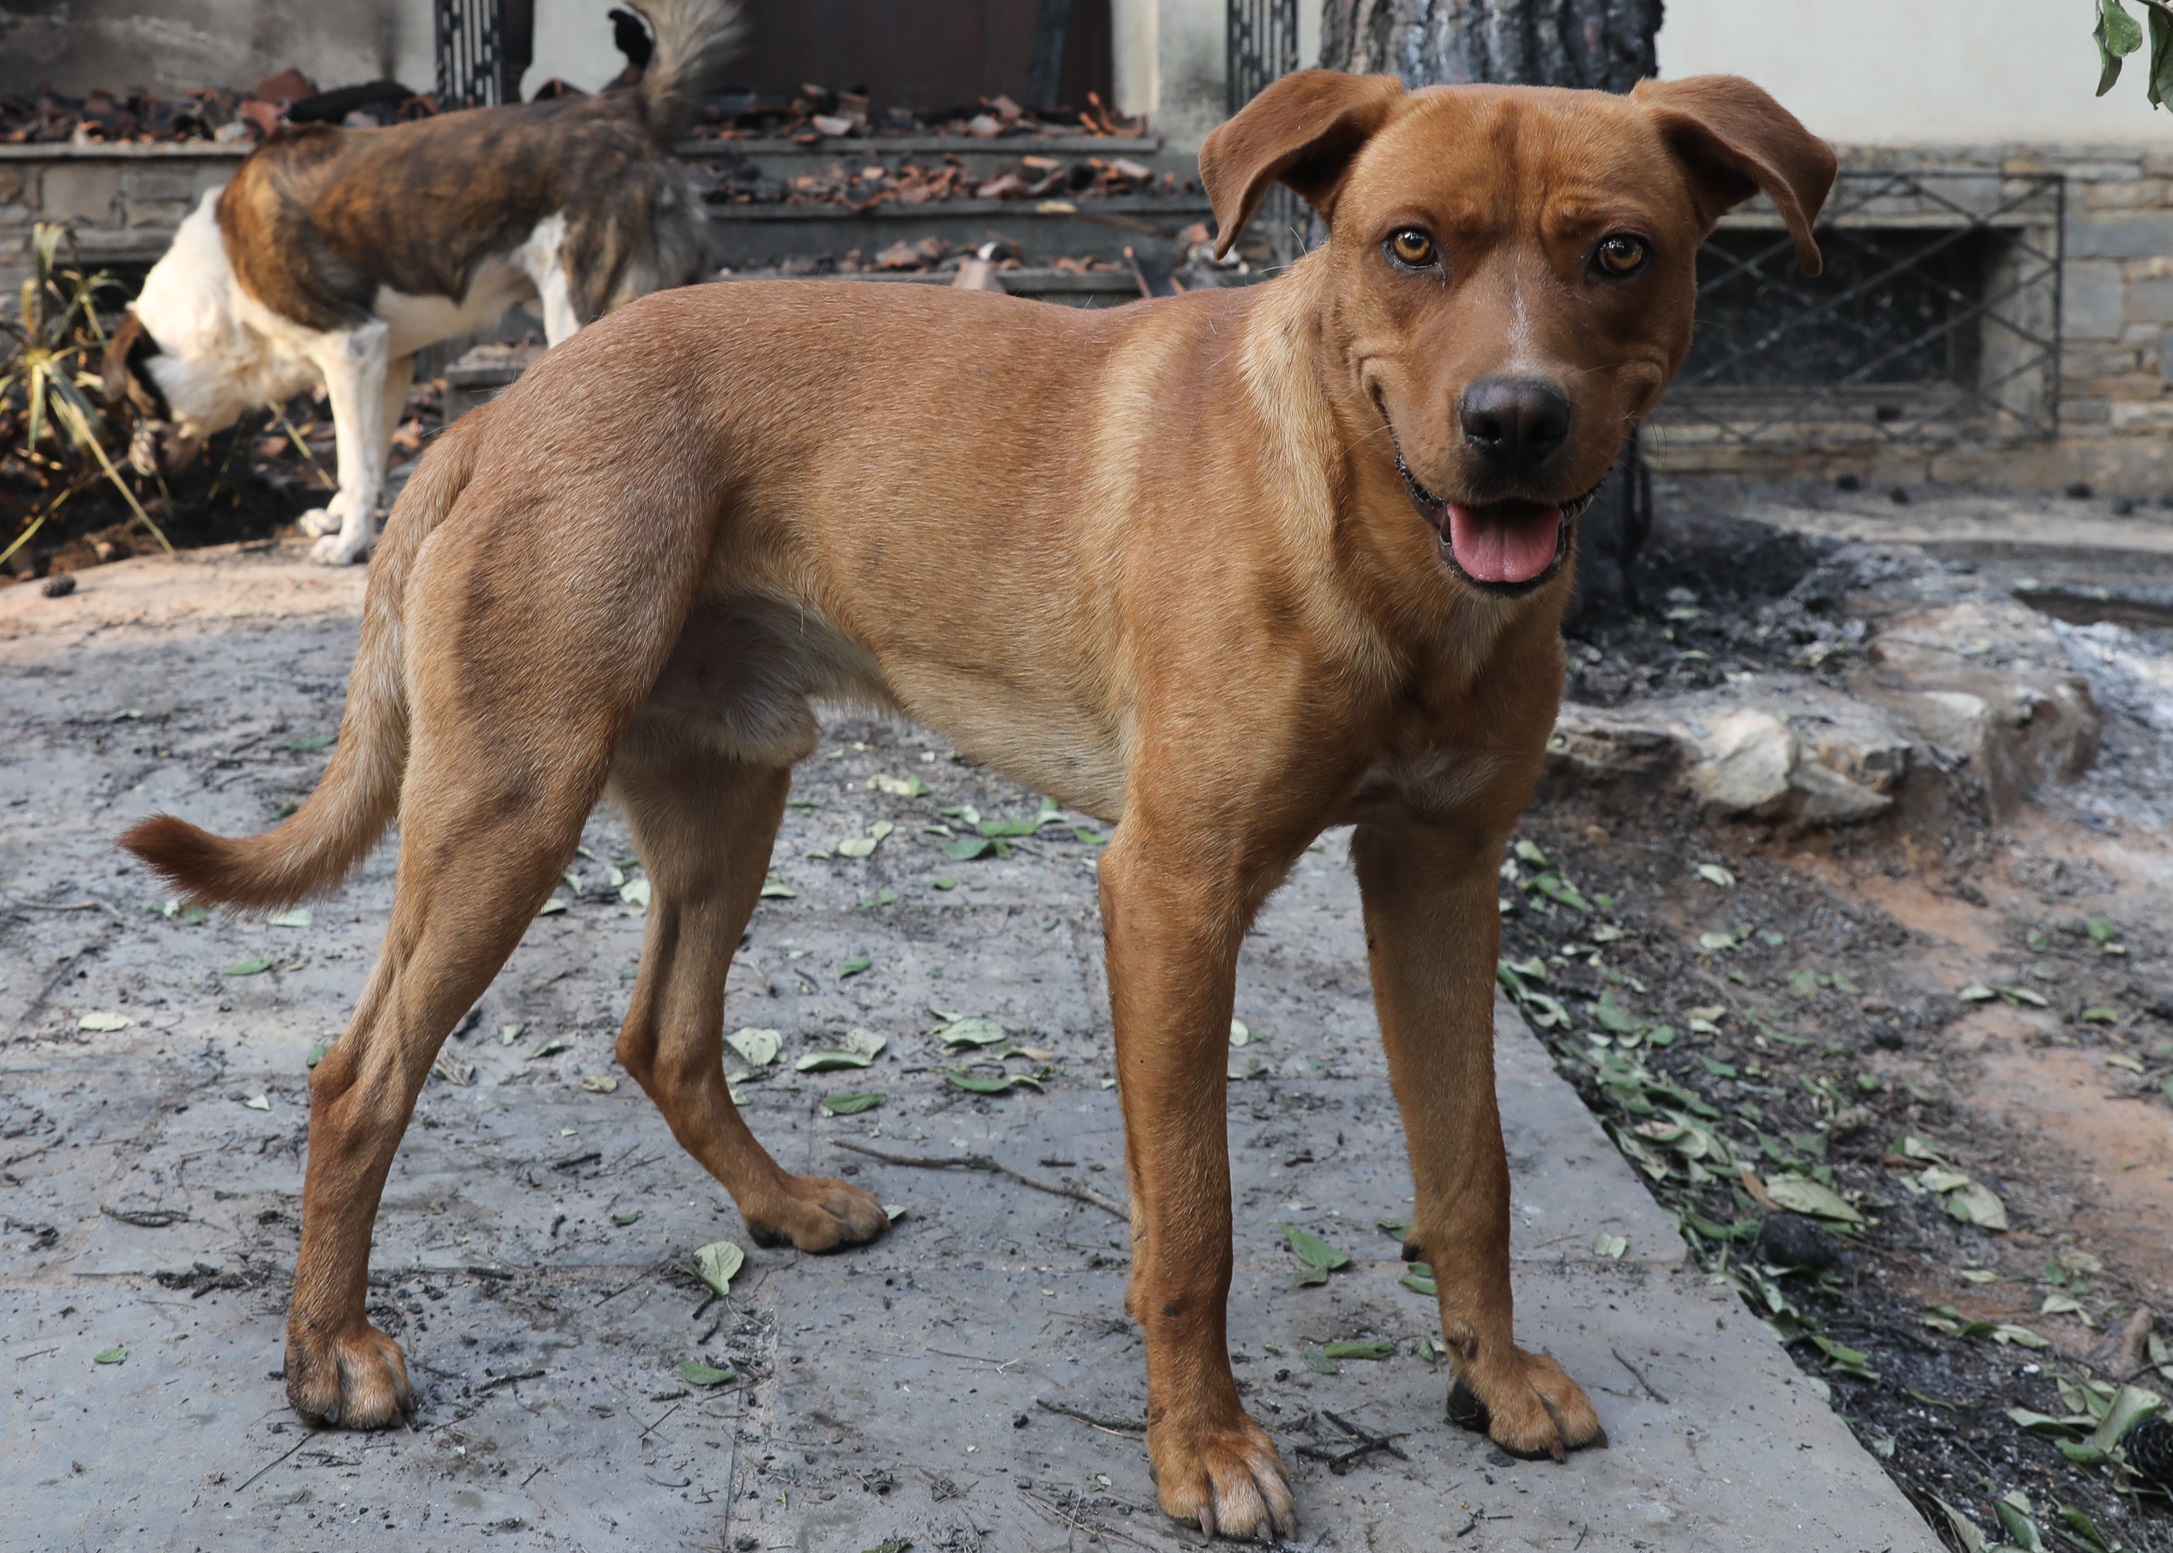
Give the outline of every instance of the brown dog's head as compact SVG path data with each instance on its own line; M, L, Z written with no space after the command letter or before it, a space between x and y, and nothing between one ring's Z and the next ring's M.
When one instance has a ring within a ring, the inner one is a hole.
M1327 325L1356 395L1379 411L1409 502L1437 531L1446 564L1485 591L1523 593L1544 584L1562 567L1571 520L1593 496L1628 435L1681 365L1692 335L1696 251L1722 213L1763 189L1781 211L1808 272L1821 267L1810 229L1836 174L1833 151L1755 85L1728 75L1642 83L1628 96L1541 88L1459 87L1407 92L1394 77L1305 70L1276 82L1207 138L1199 160L1226 251L1273 181L1287 183L1319 211L1331 230L1327 248L1311 262L1328 266L1333 303Z

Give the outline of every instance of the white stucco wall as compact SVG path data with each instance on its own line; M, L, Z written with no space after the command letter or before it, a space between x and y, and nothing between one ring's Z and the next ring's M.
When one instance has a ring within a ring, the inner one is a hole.
M534 59L523 80L523 97L527 97L554 76L586 91L594 91L619 74L627 62L613 45L613 30L607 14L614 0L536 0Z
M2142 55L2132 56L2120 81L2105 99L2094 98L2099 63L2090 35L2094 12L2088 0L1668 0L1658 54L1664 76L1733 71L1760 82L1820 135L1850 144L1932 144L2173 142L2173 112L2150 109L2144 95Z

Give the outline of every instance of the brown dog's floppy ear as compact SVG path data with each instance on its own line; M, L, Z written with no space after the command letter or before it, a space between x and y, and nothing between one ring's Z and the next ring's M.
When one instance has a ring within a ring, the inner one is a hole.
M1200 150L1201 174L1218 226L1216 257L1225 256L1273 181L1287 183L1326 218L1344 174L1357 150L1378 130L1405 89L1392 75L1361 75L1318 69L1295 72L1270 84L1236 115L1209 133Z
M1692 172L1707 223L1762 190L1773 200L1788 225L1802 269L1815 276L1822 270L1822 259L1811 228L1834 182L1838 163L1831 148L1752 81L1733 75L1704 75L1672 81L1645 80L1636 84L1631 96L1650 110L1662 131Z

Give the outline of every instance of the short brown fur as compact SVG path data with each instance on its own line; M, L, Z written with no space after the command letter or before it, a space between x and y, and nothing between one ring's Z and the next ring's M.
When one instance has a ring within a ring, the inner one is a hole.
M1754 183L1779 197L1805 241L1832 174L1831 153L1754 87L1714 77L1645 87L1634 97L1479 88L1405 93L1392 82L1309 72L1277 84L1210 140L1201 160L1227 231L1279 175L1331 214L1330 243L1262 286L1082 314L981 294L797 283L723 286L651 296L582 333L441 441L399 503L376 560L342 739L322 787L269 836L229 843L161 817L125 839L199 897L265 904L328 886L397 811L404 841L386 946L346 1033L318 1069L286 1376L305 1417L380 1428L413 1405L400 1350L363 1313L370 1226L395 1146L439 1044L521 937L607 787L625 806L655 885L645 948L618 1052L686 1146L732 1193L756 1238L833 1251L883 1232L877 1200L849 1183L787 1175L754 1140L729 1101L720 1058L725 968L757 898L793 764L815 746L810 696L891 706L945 733L965 752L1116 826L1099 871L1134 1229L1129 1311L1147 1332L1148 1445L1165 1509L1227 1536L1289 1531L1296 1512L1276 1447L1240 1404L1223 1337L1232 1256L1223 1070L1238 948L1256 910L1323 827L1350 823L1379 1015L1417 1188L1409 1253L1432 1262L1458 1390L1506 1449L1554 1455L1603 1437L1590 1401L1553 1360L1514 1341L1507 1180L1491 1065L1496 866L1538 772L1559 696L1566 565L1512 593L1466 582L1396 470L1456 500L1561 500L1595 485L1688 348L1696 248L1720 209ZM1555 374L1576 412L1563 452L1517 490L1454 434L1460 394L1504 365ZM1588 251L1620 229L1650 240L1653 266L1633 285L1593 280ZM1438 275L1396 271L1383 238L1423 222L1447 256Z

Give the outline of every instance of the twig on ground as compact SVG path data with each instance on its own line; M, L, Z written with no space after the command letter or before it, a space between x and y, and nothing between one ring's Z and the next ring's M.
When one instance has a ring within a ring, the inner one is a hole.
M1024 1489L1018 1491L1020 1497L1049 1517L1076 1530L1086 1533L1089 1539L1109 1538L1146 1548L1150 1545L1128 1535L1114 1526L1087 1521L1051 1501Z
M917 1168L959 1168L1006 1175L1035 1190L1081 1202L1098 1208L1120 1219L1129 1220L1129 1210L1121 1204L1087 1187L1049 1181L1026 1173L986 1155L970 1154L955 1156L913 1156L896 1154L849 1141L838 1140L837 1147L902 1167Z
M490 1378L474 1389L479 1394L502 1385L509 1385L542 1377L548 1372L540 1367L523 1372L505 1374Z
M125 921L123 914L108 902L90 899L67 903L49 903L24 901L9 903L15 907L21 909L63 912L103 910L113 916L116 921Z
M1624 1369L1628 1371L1647 1395L1653 1400L1663 1405L1670 1405L1670 1399L1653 1387L1640 1370L1617 1349L1611 1348L1611 1352Z
M1098 1413L1037 1397L1035 1405L1038 1409L1077 1420L1097 1429L1117 1435L1143 1435L1146 1431L1145 1420L1137 1421Z
M1324 1462L1335 1475L1344 1475L1375 1452L1386 1453L1406 1462L1410 1459L1394 1442L1399 1436L1387 1434L1377 1435L1324 1408L1320 1414L1356 1444L1344 1451L1308 1444L1299 1446L1299 1454Z
M637 1437L637 1444L655 1430L670 1417L685 1406L685 1402L677 1402L656 1420L643 1429Z
M286 1460L307 1445L314 1436L311 1432L305 1431L297 1441L234 1488L237 1494L252 1484L273 1468Z

